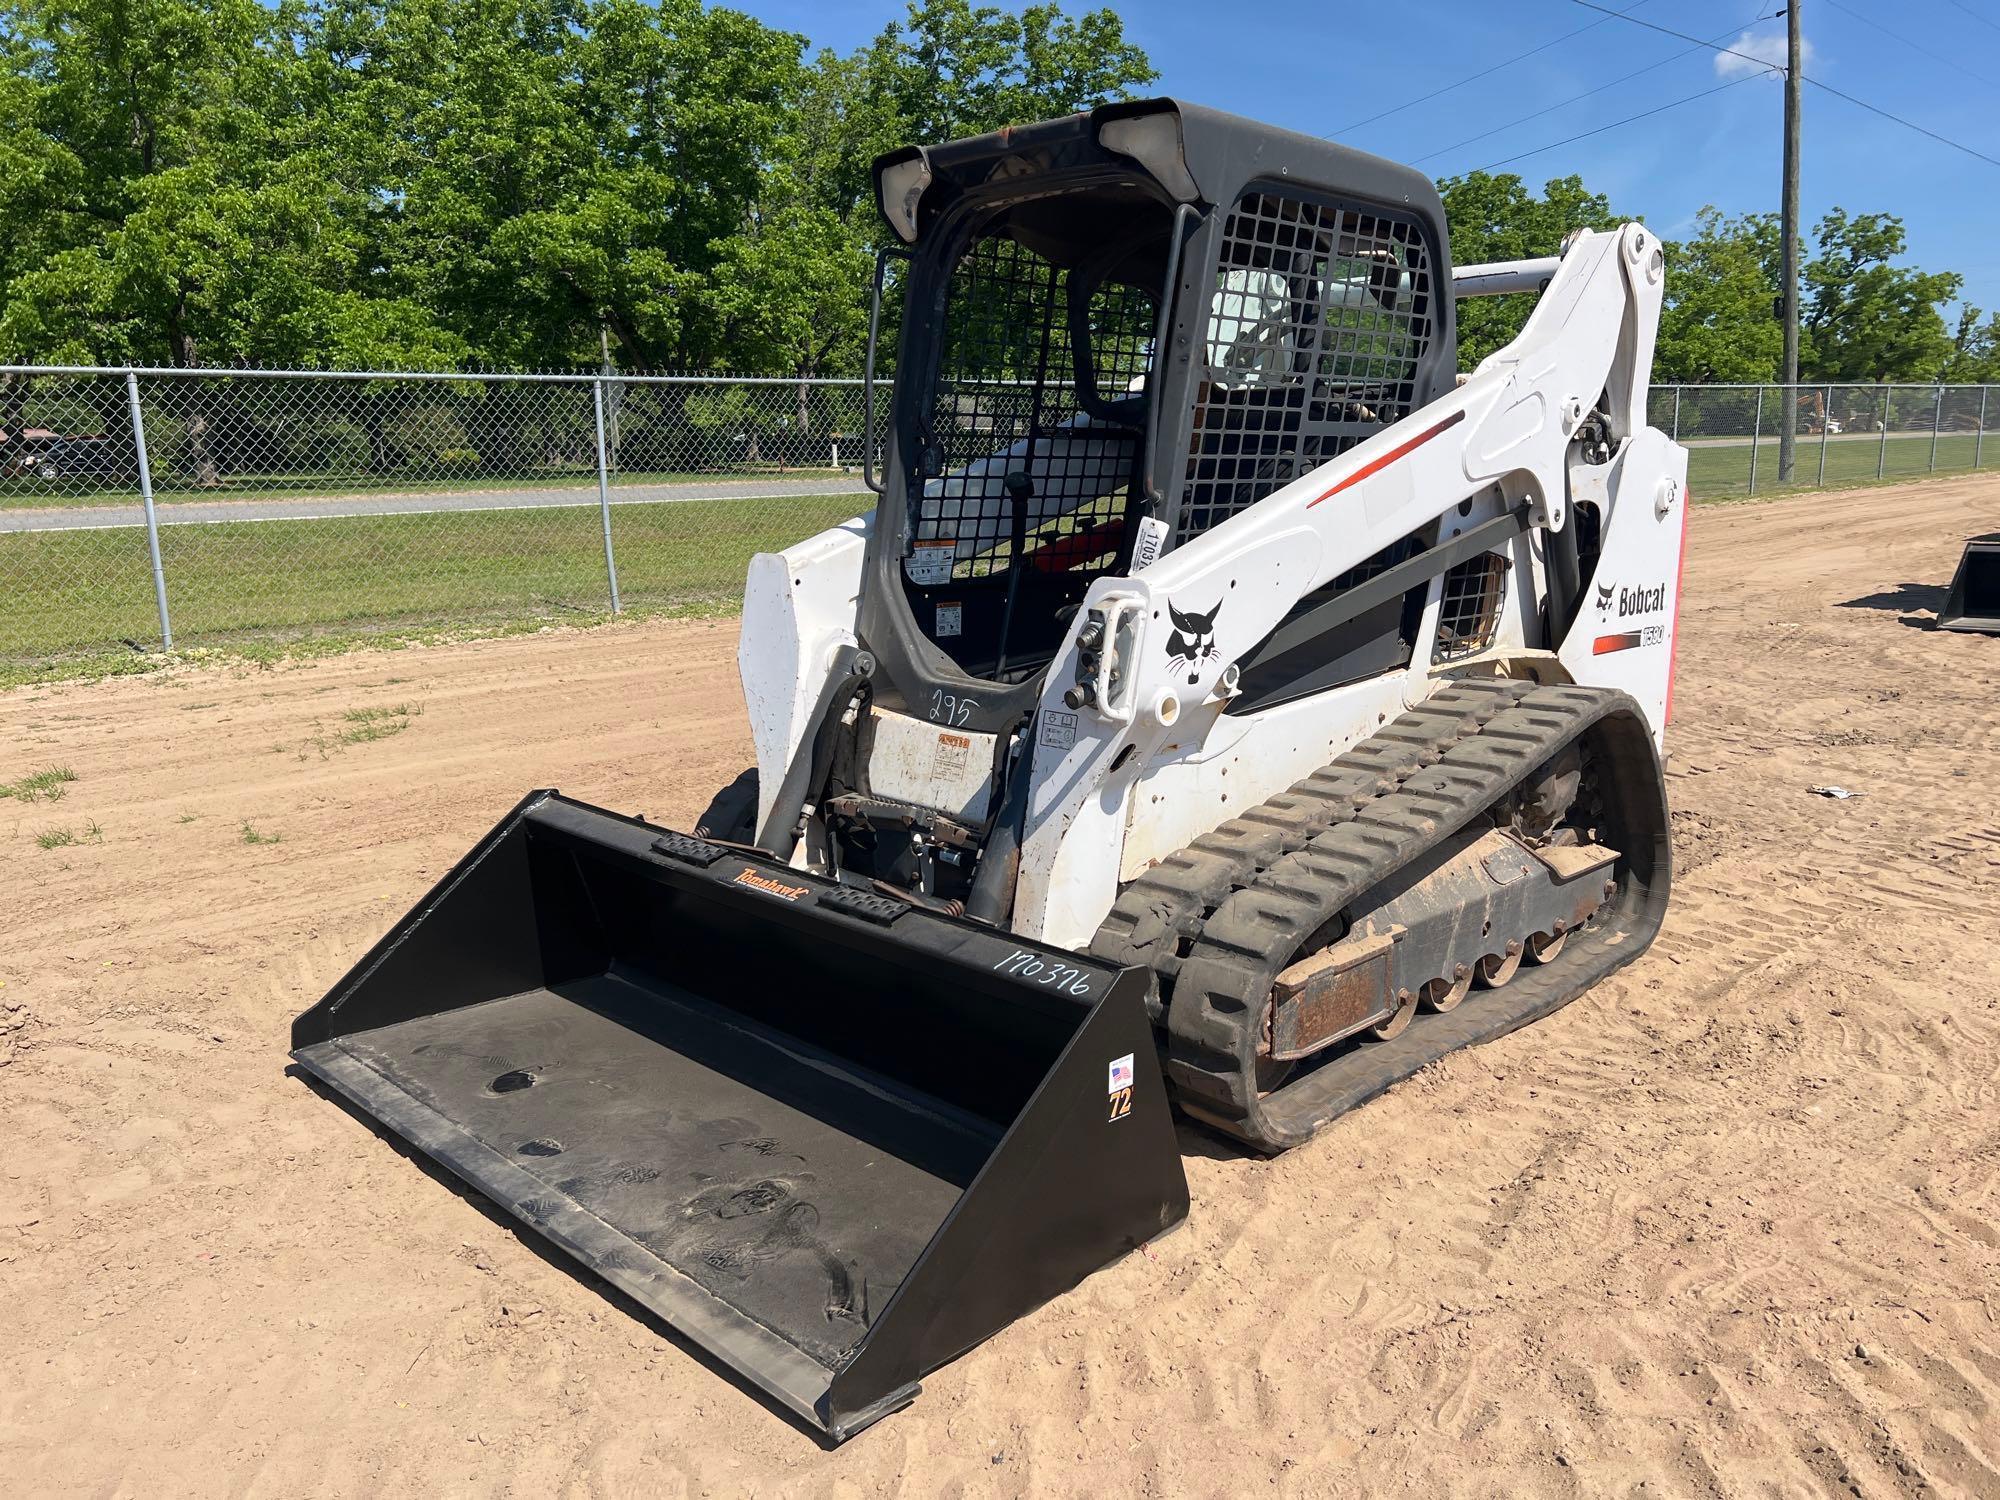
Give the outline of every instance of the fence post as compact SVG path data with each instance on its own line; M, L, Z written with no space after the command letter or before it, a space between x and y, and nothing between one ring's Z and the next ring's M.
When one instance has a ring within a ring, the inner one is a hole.
M598 482L603 542L612 613L617 615L622 609L615 563L608 490L608 461L604 409L604 382L601 378L593 381L593 394Z
M1929 464L1927 472L1935 472L1945 386L1940 383L1936 390L1933 419L1933 441L1931 446Z
M1983 454L1983 440L1991 386L1982 386L1978 426L1975 442L1974 470L1981 466Z
M138 475L143 505L157 613L161 632L163 650L171 650L173 646L149 461L136 373L128 367L126 374L128 404L134 440Z
M1877 480L1881 480L1885 475L1886 453L1889 431L1892 386L1883 385L1882 414L1880 425L1880 442L1878 448L1878 457Z
M1674 399L1671 438L1678 443L1681 412L1682 392L1683 388L1677 384L1674 388Z
M1754 495L1756 490L1758 463L1758 452L1761 439L1761 424L1764 402L1764 388L1761 382L1757 388L1756 410L1750 461L1749 484L1748 494Z
M1822 440L1820 448L1816 486L1822 488L1825 484L1825 473L1828 441L1832 419L1832 394L1833 388L1830 383L1823 390L1820 416L1822 428Z

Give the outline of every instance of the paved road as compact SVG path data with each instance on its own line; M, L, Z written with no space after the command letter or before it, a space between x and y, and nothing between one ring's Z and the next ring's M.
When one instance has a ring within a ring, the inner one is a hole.
M599 505L598 489L593 485L573 487L300 497L288 499L221 500L160 497L155 504L160 525L317 519ZM858 476L849 475L815 479L771 478L612 486L612 505L811 497L867 494ZM136 501L130 505L0 510L0 533L143 526L143 506Z

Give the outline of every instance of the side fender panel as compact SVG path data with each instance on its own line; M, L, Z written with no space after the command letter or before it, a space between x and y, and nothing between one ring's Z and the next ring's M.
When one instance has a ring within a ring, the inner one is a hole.
M767 816L803 733L803 721L817 698L834 651L854 642L864 550L874 521L872 511L816 535L780 553L754 555L748 568L738 660L759 771L759 826Z
M1570 629L1557 653L1577 684L1622 689L1634 699L1644 713L1657 747L1663 748L1668 690L1672 669L1685 516L1687 451L1653 428L1639 431L1617 459L1605 494L1600 556Z

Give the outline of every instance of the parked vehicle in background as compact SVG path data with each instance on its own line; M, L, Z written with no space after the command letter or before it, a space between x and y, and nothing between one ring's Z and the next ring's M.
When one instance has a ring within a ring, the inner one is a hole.
M62 480L97 480L122 483L136 482L137 468L131 445L104 435L62 435L43 429L27 428L16 439L0 430L0 478L30 478L47 482Z

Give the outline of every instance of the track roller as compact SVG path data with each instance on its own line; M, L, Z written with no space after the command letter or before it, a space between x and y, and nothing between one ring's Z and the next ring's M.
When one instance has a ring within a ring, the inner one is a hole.
M1448 979L1442 978L1434 980L1425 986L1421 996L1422 1003L1427 1010L1437 1013L1449 1012L1458 1006L1471 991L1473 975L1469 966L1461 964L1456 966L1455 977Z
M1480 959L1476 969L1479 981L1483 988L1499 988L1511 980L1519 970L1523 951L1523 944L1517 940L1510 940L1505 953L1500 955L1488 955Z

